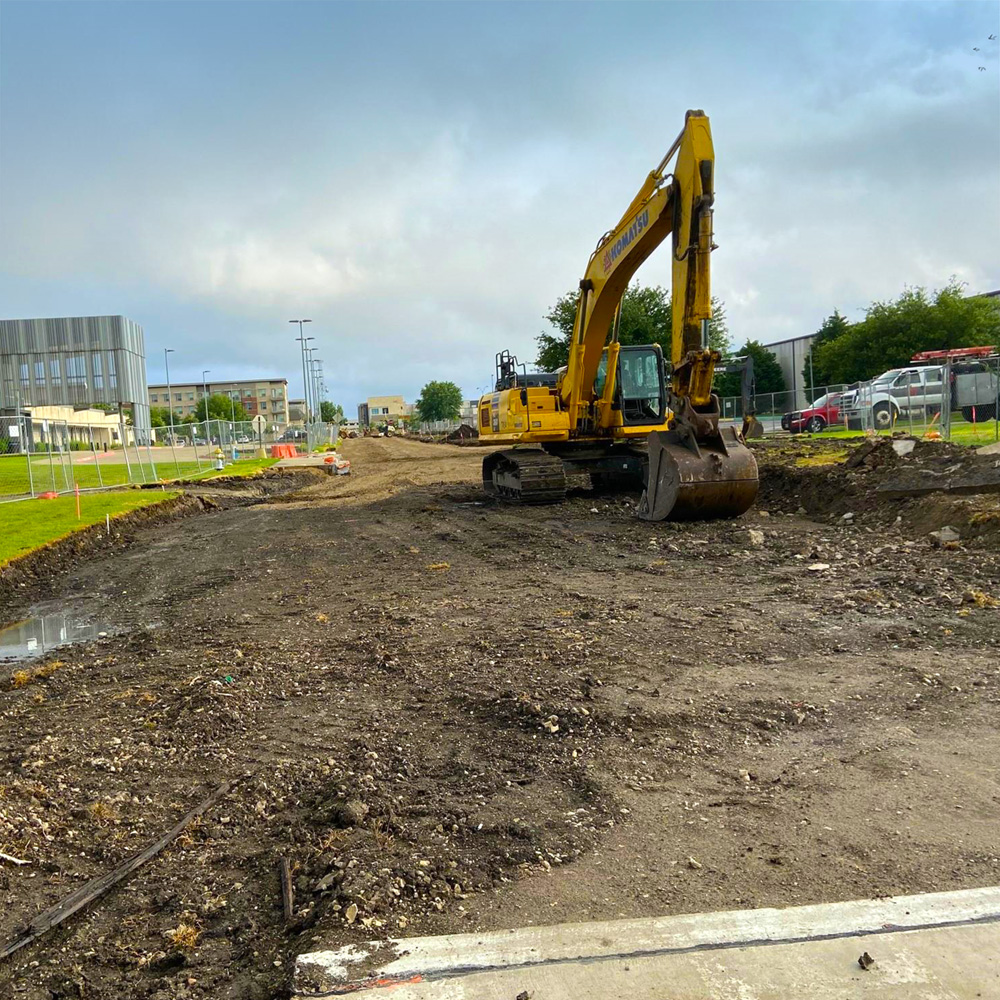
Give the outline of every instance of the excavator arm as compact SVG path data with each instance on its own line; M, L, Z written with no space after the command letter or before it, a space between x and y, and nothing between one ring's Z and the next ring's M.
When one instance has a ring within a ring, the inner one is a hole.
M567 369L559 388L563 406L569 413L571 428L583 426L593 419L592 389L604 346L629 282L641 265L666 238L673 233L671 362L674 370L671 389L679 396L691 396L695 406L709 403L713 364L719 355L701 351L704 331L711 315L709 256L712 249L712 219L714 156L709 120L702 111L688 111L682 131L656 169L652 170L617 225L601 238L582 279ZM665 172L675 153L678 160L672 173ZM612 344L617 342L617 330L613 331ZM608 374L614 371L609 357Z

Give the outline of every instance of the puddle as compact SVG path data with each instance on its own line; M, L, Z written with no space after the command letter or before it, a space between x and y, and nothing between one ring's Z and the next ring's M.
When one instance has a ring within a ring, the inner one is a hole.
M110 634L111 626L86 620L79 612L62 611L35 616L0 630L0 661L17 660L41 656L50 650L73 643L97 639L101 633Z

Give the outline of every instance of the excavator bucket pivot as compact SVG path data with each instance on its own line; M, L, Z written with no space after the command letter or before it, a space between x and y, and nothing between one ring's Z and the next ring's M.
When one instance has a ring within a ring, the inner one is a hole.
M690 435L682 435L675 430L651 432L648 441L648 471L647 486L640 501L638 516L645 520L688 520L736 517L748 510L755 500L758 489L758 472L754 456L740 439L734 427L727 426L707 440L697 441Z

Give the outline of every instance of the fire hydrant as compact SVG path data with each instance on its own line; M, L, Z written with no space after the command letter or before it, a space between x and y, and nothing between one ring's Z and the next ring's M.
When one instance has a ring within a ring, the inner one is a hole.
M220 471L224 470L225 463L224 454L220 447L217 447L214 454L215 462L215 470Z

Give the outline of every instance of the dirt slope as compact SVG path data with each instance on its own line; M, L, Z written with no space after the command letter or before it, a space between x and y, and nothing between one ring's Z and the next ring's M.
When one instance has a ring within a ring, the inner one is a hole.
M81 565L64 580L63 597L102 611L122 632L69 652L2 695L0 850L31 860L30 867L0 866L0 935L11 938L33 915L157 835L223 779L240 778L236 792L129 882L0 969L0 993L31 998L268 998L285 996L295 953L358 938L581 919L806 902L989 884L1000 878L996 825L1000 708L998 658L1000 575L996 548L981 542L934 548L910 504L899 524L881 503L841 520L842 473L824 469L806 491L797 473L739 522L678 526L637 522L632 498L600 498L580 490L559 508L509 508L486 503L477 485L482 452L383 439L348 442L354 473L261 505L215 512L146 531L127 552ZM277 875L281 855L293 863L297 915L284 925Z

